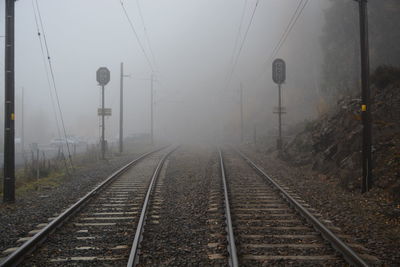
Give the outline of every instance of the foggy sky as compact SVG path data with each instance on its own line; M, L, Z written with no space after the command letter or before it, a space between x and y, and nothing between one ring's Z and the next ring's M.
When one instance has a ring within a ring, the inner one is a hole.
M226 78L232 65L230 61L245 0L149 0L139 2L155 58L154 70L157 81L154 85L155 93L155 137L183 138L190 136L211 137L226 129L236 136L239 122L239 83L244 83L244 97L245 125L249 133L255 124L265 131L276 126L276 118L272 112L277 102L277 87L272 83L270 63L266 62L299 2L292 0L261 0L230 84L226 87ZM95 71L103 65L111 70L111 81L106 87L106 107L113 108L113 115L106 120L106 138L116 138L118 134L119 110L119 76L120 62L124 62L125 74L130 74L131 78L125 78L125 135L149 131L150 78L151 70L129 25L118 0L39 0L40 7L67 132L79 136L99 138L99 123L97 112L100 102L100 89L95 79ZM24 86L25 98L25 127L27 142L47 142L58 135L40 48L31 0L18 0L16 4L16 136L20 135L21 91ZM283 101L288 110L284 123L301 120L315 115L315 109L310 102L317 99L319 67L321 61L319 37L323 21L323 11L329 1L311 0L279 54L287 63L287 82L283 87ZM149 57L153 61L138 11L136 0L126 0L124 3ZM240 40L243 35L256 1L248 0ZM0 72L4 71L4 41L2 37ZM4 0L0 7L1 29L4 29ZM4 109L4 93L0 93L1 113ZM0 75L1 92L4 87L4 76ZM3 131L3 118L1 117L1 131Z

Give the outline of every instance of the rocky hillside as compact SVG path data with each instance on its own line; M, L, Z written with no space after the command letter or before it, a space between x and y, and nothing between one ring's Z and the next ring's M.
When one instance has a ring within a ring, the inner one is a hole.
M362 131L360 108L360 99L345 98L338 101L336 109L314 121L307 123L304 128L296 137L285 146L285 150L282 156L285 160L297 165L311 165L313 169L329 177L333 177L340 180L340 184L349 190L359 190L361 183L361 153ZM377 70L372 77L372 91L373 149L374 171L374 186L387 190L394 199L400 200L400 71L393 68L383 67Z

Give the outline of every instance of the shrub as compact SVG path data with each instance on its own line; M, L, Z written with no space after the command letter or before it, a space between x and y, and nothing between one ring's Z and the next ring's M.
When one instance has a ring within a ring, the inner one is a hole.
M386 88L388 85L400 82L400 68L391 66L383 65L379 66L371 76L371 83L375 85L377 88L382 89Z

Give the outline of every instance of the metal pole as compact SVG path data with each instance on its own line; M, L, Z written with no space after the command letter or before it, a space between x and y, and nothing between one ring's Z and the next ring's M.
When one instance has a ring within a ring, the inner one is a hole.
M15 0L6 0L5 3L5 97L4 144L4 187L3 202L15 202L15 120L14 122L15 117L14 113L15 105L14 101L15 93L14 87L15 83L14 66L14 30L15 16L14 18L15 10Z
M361 108L362 112L363 134L362 163L363 174L362 189L362 193L368 192L371 187L372 183L372 151L371 147L372 139L371 114L370 96L369 79L369 51L368 28L367 0L359 0L360 35L361 49L361 68L362 90L362 104Z
M22 86L22 98L21 103L22 101L21 108L21 151L23 155L23 158L25 158L24 153L25 149L24 145L25 143L24 126L24 89Z
M277 145L278 149L281 150L282 148L282 124L281 126L282 119L281 121L282 114L281 97L281 84L278 84L279 98L278 112L279 120L279 135Z
M123 76L124 78L123 69L123 63L121 63L120 89L120 122L119 141L119 152L122 153L123 151Z
M102 85L102 128L101 143L102 159L105 159L105 118L104 109L105 105L104 92L104 85Z
M154 125L153 108L154 103L153 98L153 80L154 78L152 73L151 75L151 100L150 98L151 104L151 143L153 146L154 142Z
M36 157L37 173L37 181L40 177L40 158L39 154L40 152L38 147L36 151L37 157Z
M255 146L257 143L257 127L258 126L254 125L254 136L253 134L254 141Z
M241 122L240 120L241 132L241 143L243 143L244 137L244 131L243 114L243 87L241 83L240 85L240 116L241 116L240 118Z

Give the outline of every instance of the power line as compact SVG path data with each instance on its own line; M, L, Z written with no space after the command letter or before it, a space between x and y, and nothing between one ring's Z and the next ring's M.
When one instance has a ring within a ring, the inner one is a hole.
M73 168L73 164L69 146L67 134L63 117L63 115L59 99L58 92L56 84L55 77L51 61L51 59L48 46L44 28L41 14L40 9L38 2L38 0L36 0L36 6L40 23L41 29L42 29L44 42L47 54L47 57L49 65L50 72L56 97L59 112L66 143L68 154L69 160L72 168Z
M289 22L282 34L277 44L276 44L269 57L267 58L262 67L263 71L257 76L256 80L257 80L264 74L264 70L265 68L270 62L279 52L297 22L303 11L308 3L309 0L300 0L300 1L295 10L289 21Z
M307 4L309 0L301 0L298 6L282 36L281 37L280 41L275 48L272 53L270 59L269 57L270 60L276 56L279 52L281 48L287 39L287 38L298 20Z
M303 4L304 0L300 0L296 8L289 21L289 22L286 27L282 33L282 34L278 42L273 49L270 56L267 61L268 61L272 58L275 53L275 52L281 43L292 24L295 19L296 15L300 9L301 5Z
M147 41L150 52L152 56L153 62L155 67L157 68L157 66L154 53L152 47L147 31L147 30L144 19L142 13L140 4L139 0L136 1L136 2L138 9L142 24L144 29L144 33Z
M154 70L151 62L149 59L149 58L139 37L131 19L130 18L124 5L122 1L123 0L120 0L121 7L128 21L131 28L143 53L145 57L152 72L154 72Z
M247 0L244 3L241 16L240 23L238 30L237 35L235 39L234 49L233 49L229 65L231 65L233 62L235 53L237 50L238 42L240 38L241 33L244 20L244 17L246 9L247 4Z
M232 78L234 72L236 68L238 61L247 38L249 31L250 28L252 24L255 14L256 11L260 0L257 0L257 1L255 4L251 17L249 22L244 36L237 54L233 65L227 81L226 87L228 87Z
M41 37L39 24L38 22L37 13L35 9L34 0L32 0L32 4L34 15L36 25L37 29L38 39L39 39L42 56L42 58L45 70L48 85L52 106L52 107L56 123L58 134L58 135L61 139L61 132L60 128L56 109L53 96L51 83L50 81L49 72L47 68L47 65L44 51L43 44Z
M301 8L299 12L298 12L296 17L294 21L290 27L290 28L287 32L287 33L278 48L277 48L273 57L275 57L279 52L281 48L286 41L287 38L295 25L296 25L297 21L300 17L303 12L304 8L307 6L308 2L308 0L305 0L304 4Z

